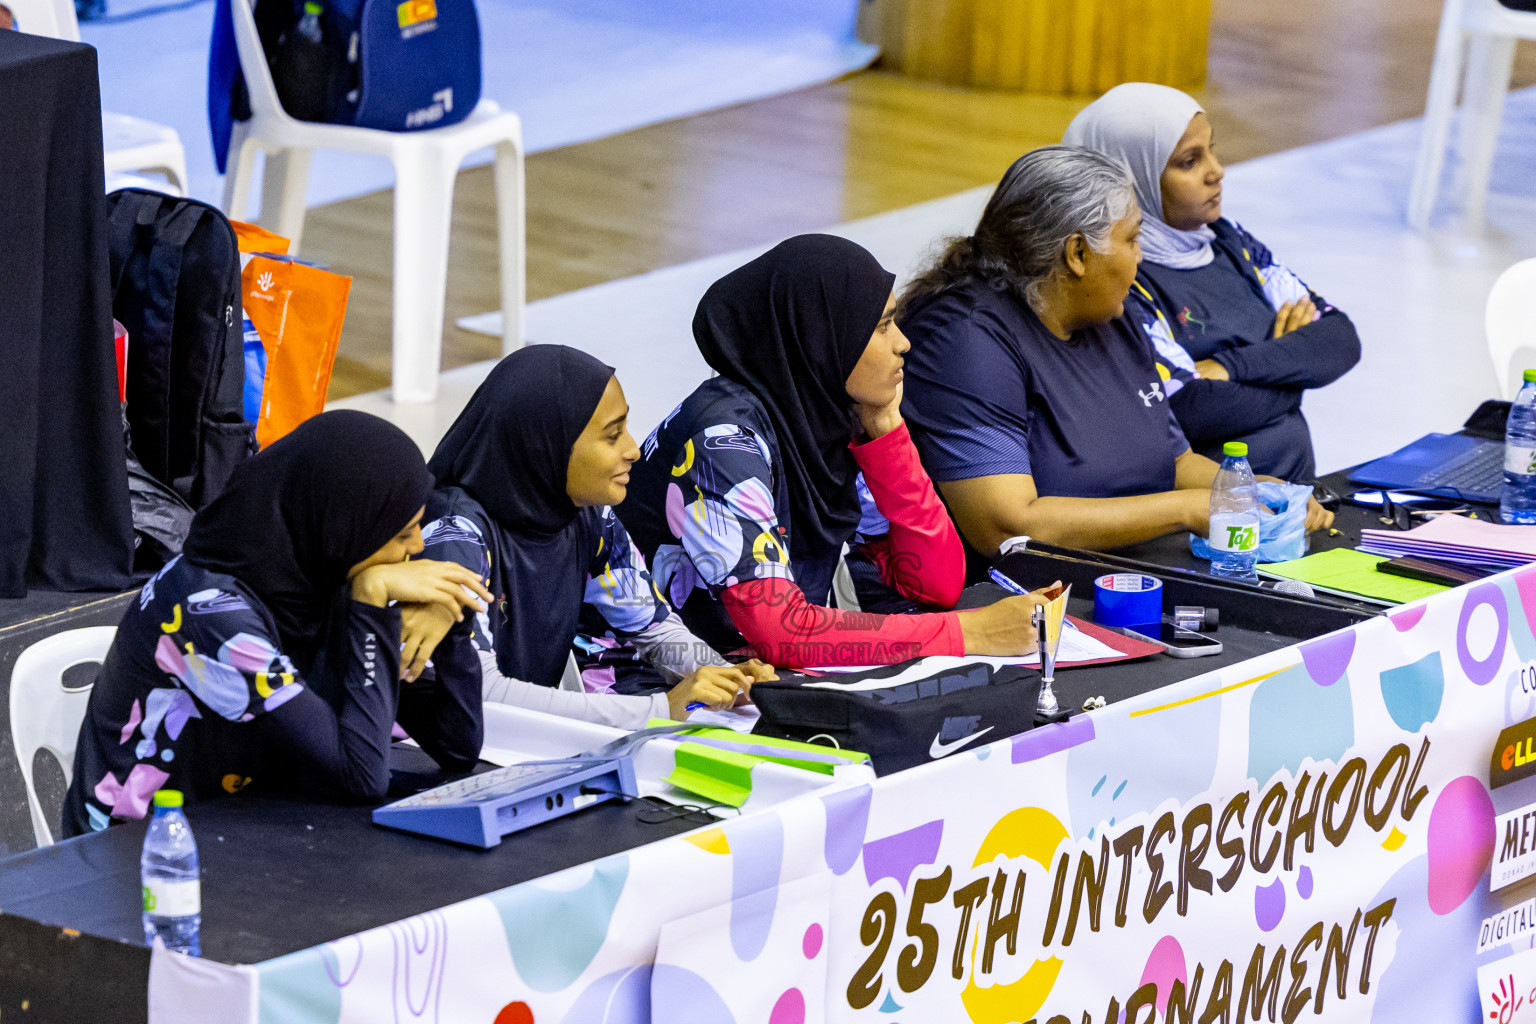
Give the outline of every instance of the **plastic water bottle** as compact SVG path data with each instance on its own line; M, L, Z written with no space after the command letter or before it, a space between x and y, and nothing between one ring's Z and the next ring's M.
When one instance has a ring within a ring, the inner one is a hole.
M1524 382L1512 405L1507 421L1504 466L1504 479L1500 509L1501 519L1505 524L1536 525L1536 369L1526 369L1523 376Z
M1260 527L1258 490L1247 458L1248 446L1241 442L1228 442L1223 447L1224 458L1215 478L1211 492L1208 542L1211 552L1211 574L1220 577L1256 581L1256 564Z
M320 18L323 9L322 5L314 0L306 0L303 8L304 12L297 26L297 31L312 44L318 45L322 43L322 33Z
M180 791L162 789L153 795L154 814L146 834L141 859L141 876L143 891L143 925L146 943L152 943L157 935L168 950L200 957L200 876L197 850L190 826L182 809L183 795Z
M281 105L288 114L301 121L325 122L331 110L333 94L339 87L336 81L335 66L340 57L325 44L321 18L324 6L316 0L306 0L299 21L280 35L274 51L269 57L274 83Z

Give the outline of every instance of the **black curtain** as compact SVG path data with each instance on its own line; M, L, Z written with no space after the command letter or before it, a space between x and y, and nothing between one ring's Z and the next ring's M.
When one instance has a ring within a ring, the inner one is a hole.
M122 589L131 584L133 541L111 326L100 103L96 51L88 46L0 29L0 597L19 597L30 588L65 591Z

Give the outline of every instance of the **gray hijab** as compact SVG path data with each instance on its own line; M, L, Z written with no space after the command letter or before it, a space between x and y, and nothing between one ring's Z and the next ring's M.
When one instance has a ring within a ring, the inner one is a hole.
M1213 231L1208 227L1186 232L1169 226L1163 219L1160 177L1194 115L1204 110L1193 98L1175 88L1149 83L1125 83L1110 90L1079 113L1066 130L1062 143L1092 149L1124 165L1132 176L1137 199L1144 216L1141 238L1144 259L1153 263L1177 269L1194 269L1211 263Z

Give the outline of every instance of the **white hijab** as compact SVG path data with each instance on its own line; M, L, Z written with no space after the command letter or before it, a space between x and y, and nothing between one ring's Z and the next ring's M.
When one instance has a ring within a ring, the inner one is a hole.
M1209 227L1187 232L1170 227L1163 219L1160 177L1194 115L1204 110L1194 99L1174 88L1150 83L1125 83L1110 90L1079 113L1066 130L1062 143L1094 150L1124 165L1130 172L1143 217L1141 243L1145 260L1176 269L1194 269L1211 263L1214 233Z

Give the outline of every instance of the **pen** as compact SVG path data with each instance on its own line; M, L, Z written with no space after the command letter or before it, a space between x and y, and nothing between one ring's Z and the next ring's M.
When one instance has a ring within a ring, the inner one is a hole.
M994 583L1013 594L1024 596L1028 596L1030 592L995 567L989 569L989 576Z

